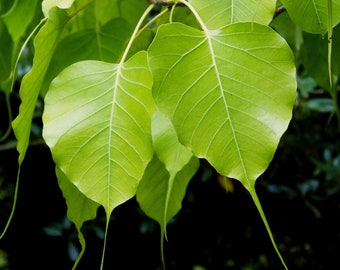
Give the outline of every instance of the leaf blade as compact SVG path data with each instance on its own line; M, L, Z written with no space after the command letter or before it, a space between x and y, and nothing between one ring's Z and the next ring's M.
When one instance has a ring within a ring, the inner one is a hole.
M267 27L254 24L240 23L225 27L220 31L212 31L210 39L203 32L181 25L168 25L161 27L149 51L150 66L153 70L155 81L155 95L158 106L172 119L181 142L193 150L197 156L207 158L221 174L247 182L249 178L252 183L265 170L272 157L279 139L286 128L291 117L291 111L295 98L295 72L293 58L290 50L283 40ZM177 54L171 54L172 48L164 44L176 44ZM275 116L270 112L274 102L277 107ZM271 131L262 138L261 130L267 129ZM284 71L280 71L280 65L284 66L285 61L287 66ZM236 134L242 136L242 140L235 139ZM277 43L271 47L272 37ZM259 152L252 153L251 146ZM287 85L288 91L283 89L282 85ZM214 49L219 53L211 56ZM229 162L231 156L237 161ZM162 62L158 61L161 54L163 58ZM262 89L255 86L260 82ZM253 66L258 66L257 70L253 71ZM283 45L283 54L275 52L280 52ZM271 91L274 87L281 90ZM246 187L250 188L251 183L247 183ZM269 64L267 57L272 58ZM247 155L246 160L241 155ZM224 138L229 138L227 143ZM265 73L270 74L267 78ZM251 94L246 93L251 90Z
M290 0L283 0L281 1L287 9L287 11L291 18L297 25L301 27L303 31L316 34L324 34L328 31L329 25L328 2L321 0L311 0L313 1L305 0L298 1ZM333 15L332 13L333 21L333 26L336 26L340 21L340 2L332 0L333 10Z
M18 141L17 149L19 153L19 164L21 164L23 160L27 150L30 135L31 123L35 107L43 82L44 77L47 71L48 67L64 26L66 23L68 18L65 12L55 9L51 16L44 26L40 30L35 40L35 46L36 50L32 68L24 77L20 89L20 97L22 101L19 110L19 115L14 120L12 124L15 135Z
M153 110L153 101L151 95L152 78L146 62L146 53L141 52L123 64L114 64L97 61L85 61L74 64L64 70L52 84L46 96L46 106L43 117L44 125L43 136L50 147L56 163L66 175L86 196L102 205L108 214L118 205L134 196L139 182L146 166L152 157L150 117Z

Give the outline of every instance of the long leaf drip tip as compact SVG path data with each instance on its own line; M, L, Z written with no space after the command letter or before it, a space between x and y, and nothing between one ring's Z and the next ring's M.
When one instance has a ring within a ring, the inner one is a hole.
M288 267L287 267L283 258L275 242L274 237L272 233L269 225L263 210L262 206L256 193L255 189L251 189L253 190L249 190L251 196L259 213L264 224L271 241L274 248L281 262L285 269L286 270L288 270Z

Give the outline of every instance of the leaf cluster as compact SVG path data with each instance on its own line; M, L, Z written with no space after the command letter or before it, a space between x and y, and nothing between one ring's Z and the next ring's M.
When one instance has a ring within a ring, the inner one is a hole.
M76 267L85 249L85 239L81 230L84 222L95 218L98 207L102 206L106 211L107 227L113 210L135 196L144 212L160 224L162 248L167 224L178 212L188 184L198 169L200 159L206 159L222 177L238 179L249 192L257 208L283 266L287 268L278 250L255 190L255 182L269 166L282 136L289 125L296 100L298 84L305 78L296 78L297 70L303 69L303 75L330 93L331 112L338 114L337 99L337 87L340 69L339 53L331 50L338 42L340 6L336 1L294 1L256 0L246 1L200 0L152 1L128 0L46 0L23 1L14 0L1 4L0 37L0 88L8 108L8 127L1 136L1 140L7 140L12 126L17 143L19 171L29 145L33 118L37 108L38 100L42 100L44 109L42 117L42 136L51 151L56 167L56 175L68 207L67 215L77 228L82 251L75 264ZM20 92L21 106L13 121L9 99L13 92L13 84L20 78ZM26 50L31 61L27 71L19 68ZM314 44L318 44L318 55L310 57L315 51ZM103 268L105 249L104 244L102 263Z

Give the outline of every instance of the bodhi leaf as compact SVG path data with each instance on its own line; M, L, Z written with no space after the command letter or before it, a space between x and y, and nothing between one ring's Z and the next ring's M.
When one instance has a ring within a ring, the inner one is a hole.
M77 265L85 251L86 244L85 239L81 231L81 228L84 222L95 218L97 214L97 210L100 205L89 199L80 192L66 177L60 169L56 166L56 173L59 185L63 193L67 206L67 215L70 220L74 223L76 228L78 232L78 236L82 249L81 253L79 255L77 260L74 265L73 269L75 269Z
M221 175L239 179L251 194L265 224L275 249L279 254L255 191L255 182L259 175L263 173L271 161L281 137L289 124L295 99L296 89L294 57L287 43L274 31L269 27L252 23L239 23L230 25L218 30L208 30L202 21L202 31L177 23L165 25L160 27L152 44L149 49L149 61L154 77L154 94L158 107L169 116L174 125L181 143L190 148L196 156L206 158Z
M289 15L294 23L301 27L303 31L316 34L325 34L329 29L329 22L328 5L328 1L332 1L333 10L332 15L333 26L336 26L340 21L340 2L337 0L298 0L300 1L292 0L280 0L285 6Z
M52 83L45 99L45 108L43 116L44 127L43 135L52 152L53 158L57 165L71 182L86 196L92 200L102 205L109 216L115 207L134 196L139 182L143 175L145 168L152 157L150 116L154 106L151 93L152 77L148 67L146 53L140 52L124 63L114 64L98 61L84 61L76 63L63 70Z
M296 86L294 60L293 54L284 40L269 27L248 23L241 23L230 25L222 29L206 33L184 25L175 23L161 26L149 50L149 58L154 77L154 94L158 105L171 119L177 131L180 141L192 149L197 156L207 158L222 175L240 179L248 189L253 186L253 182L267 167L273 156L280 138L287 127L292 115Z
M261 24L268 25L271 21L273 17L275 10L276 4L276 0L268 0L264 1L260 0L246 0L248 1L240 0L227 0L223 1L217 0L212 0L208 1L204 0L191 0L190 2L197 12L205 22L206 26L210 29L217 29L233 23L240 22L256 22Z

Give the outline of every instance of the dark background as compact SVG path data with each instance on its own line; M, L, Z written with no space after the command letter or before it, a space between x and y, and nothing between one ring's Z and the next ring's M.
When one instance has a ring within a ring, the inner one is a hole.
M291 124L282 139L274 158L267 171L258 179L256 187L261 202L279 248L289 269L339 269L340 239L340 134L336 117L329 120L330 114L321 108L310 108L307 102L320 96L312 93L307 97L299 97ZM191 269L195 270L214 269L284 269L273 248L264 226L250 196L237 180L230 180L232 190L227 191L222 187L217 174L206 162L202 160L200 169L190 183L180 212L168 225L168 241L165 245L165 254L167 269ZM32 144L29 148L21 172L17 206L13 220L8 231L0 243L0 269L20 270L25 269L72 269L72 257L79 246L75 229L66 217L66 205L54 174L54 166L49 150L43 143L40 136L41 123L38 112L32 130ZM143 214L134 198L133 199L114 210L110 224L104 269L161 269L160 242L160 231L158 225ZM0 224L3 229L12 207L17 168L17 154L12 135L8 140L0 144ZM78 269L99 269L103 244L102 236L105 224L105 213L100 209L96 220L88 222L84 225L83 231L87 240L87 249ZM12 99L14 115L17 110L18 98L14 93ZM5 114L4 97L0 96L1 115ZM5 129L7 123L1 122L1 132Z

